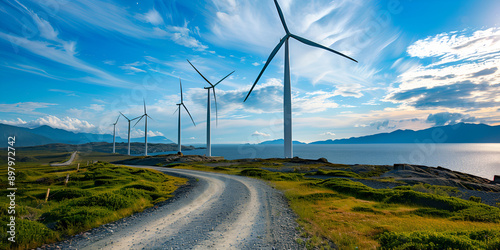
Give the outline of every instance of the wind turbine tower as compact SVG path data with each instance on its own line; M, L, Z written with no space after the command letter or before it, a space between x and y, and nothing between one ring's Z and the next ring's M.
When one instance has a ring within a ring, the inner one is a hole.
M115 153L115 138L116 126L118 121L120 117L120 115L119 115L115 123L111 125L115 126L114 127L113 132L113 153Z
M147 136L148 131L147 129L148 121L148 117L152 119L147 113L146 104L145 105L145 101L143 98L144 106L144 114L141 116L140 116L136 118L140 118L136 123L134 126L136 126L145 116L145 151L144 155L147 156L148 149L147 142Z
M206 87L203 88L208 90L207 91L208 94L207 99L207 147L206 156L211 156L211 141L210 130L211 132L210 125L210 115L211 111L210 108L211 104L210 99L210 90L213 89L214 100L215 104L216 114L216 123L218 123L217 104L216 100L215 87L216 86L225 79L235 72L235 71L232 72L220 80L215 84L213 84L199 72L195 66L188 60L187 60L189 63L198 73L210 86Z
M293 38L302 43L311 46L323 49L344 57L353 61L357 62L356 60L339 52L291 33L286 24L284 16L277 0L274 0L275 5L284 29L286 33L275 48L274 48L257 78L247 95L244 101L246 101L267 67L284 43L285 44L284 81L284 150L284 154L285 158L293 158L292 137L292 115L291 90L289 52L289 38Z
M131 129L130 125L131 121L138 119L140 117L138 117L131 119L130 119L124 115L124 114L120 112L121 115L126 119L127 119L128 123L128 155L130 155L130 133Z
M178 117L178 153L181 153L181 107L183 107L186 111L190 117L195 127L196 125L190 113L185 105L184 106L183 100L183 96L181 79L178 80L180 80L180 84L181 102L178 104L176 104L178 107L177 111L179 112Z

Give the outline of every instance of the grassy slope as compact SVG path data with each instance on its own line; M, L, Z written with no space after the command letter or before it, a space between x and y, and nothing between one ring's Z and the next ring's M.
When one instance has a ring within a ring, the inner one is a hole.
M270 167L266 164L251 163L247 164L213 168L197 164L177 164L176 167L190 169L249 176L267 180L271 185L284 192L292 208L299 216L299 223L304 230L303 235L306 240L297 239L309 248L318 247L327 249L332 246L328 242L332 242L340 249L372 249L381 248L394 249L438 249L452 247L475 249L496 249L500 247L500 237L499 209L481 204L446 196L448 194L455 195L453 188L435 186L404 188L382 191L369 188L360 183L344 179L335 179L327 181L303 178L303 174L293 173L275 173L259 169L259 167ZM337 175L353 177L357 174L336 171ZM419 197L418 203L411 200ZM431 194L416 191L432 192Z
M76 164L65 167L49 167L38 162L66 161L69 157L69 153L31 152L30 157L36 157L37 162L16 162L16 185L18 189L16 196L16 231L16 245L11 245L7 240L6 229L0 232L0 248L33 248L42 244L60 240L66 235L72 235L127 216L151 206L156 203L166 200L177 187L184 184L186 180L169 176L157 171L125 167L104 163L99 163L86 166L87 160L124 158L116 155L97 154L79 155L76 162L81 162L80 171L76 172ZM0 174L1 183L0 188L0 223L5 226L8 222L7 210L6 171L6 163L0 163L1 167ZM44 203L47 188L51 189L48 203ZM70 174L70 180L67 186L63 185L66 174Z

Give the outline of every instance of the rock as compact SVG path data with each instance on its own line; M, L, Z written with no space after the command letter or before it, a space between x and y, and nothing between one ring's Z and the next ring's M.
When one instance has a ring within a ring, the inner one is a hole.
M318 160L319 162L328 163L328 160L327 159L322 157L323 158L319 158Z
M500 184L500 175L495 175L494 178L493 183L498 184Z

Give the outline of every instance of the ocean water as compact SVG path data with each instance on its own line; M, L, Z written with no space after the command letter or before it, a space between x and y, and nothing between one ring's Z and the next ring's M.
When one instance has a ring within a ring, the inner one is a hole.
M306 159L317 159L323 157L332 163L355 164L392 165L396 163L405 163L437 167L438 166L483 177L492 180L494 175L500 175L500 143L470 144L456 144L415 143L411 144L365 144L299 145L294 145L294 155ZM216 145L212 145L212 156L222 156L226 159L257 158L278 158L283 157L283 145L279 145L220 144ZM185 151L183 153L188 155L195 154L202 155L206 153L205 149ZM166 153L177 153L175 152L163 152Z

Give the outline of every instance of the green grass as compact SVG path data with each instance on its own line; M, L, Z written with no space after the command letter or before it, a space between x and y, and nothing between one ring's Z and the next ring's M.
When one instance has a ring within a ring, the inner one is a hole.
M81 164L78 173L75 165L60 167L52 167L34 163L30 164L18 163L16 170L16 185L18 189L16 193L16 243L12 244L7 241L7 234L5 230L0 231L0 249L16 249L35 248L45 243L49 243L64 239L65 236L72 235L127 216L143 210L169 198L175 189L186 182L185 179L168 176L158 171L118 166L107 163L92 164L88 166ZM6 173L6 165L0 172L0 203L3 208L7 208ZM6 225L8 221L7 209L0 209L0 223ZM48 187L50 191L48 202L44 202ZM65 187L64 181L68 173L70 177L69 182ZM66 157L61 153L60 158Z
M431 208L451 212L449 213L442 213L442 215L450 215L448 217L454 220L462 220L482 222L500 222L500 209L479 203L465 200L453 197L449 197L430 193L425 193L412 190L407 190L399 188L391 189L374 189L360 183L348 179L338 178L334 178L318 183L318 185L334 190L341 193L353 196L356 198L388 203L392 203Z
M271 159L264 162L235 164L217 169L199 164L180 164L175 167L190 169L240 175L266 180L272 186L283 191L291 207L299 217L298 222L302 229L301 237L296 240L308 249L331 249L332 243L339 249L467 249L500 249L499 237L500 227L500 209L472 201L460 199L463 194L453 187L419 184L412 186L401 186L391 189L374 189L355 181L356 178L366 178L370 176L378 176L388 169L384 166L374 167L364 172L355 172L342 165L342 170L324 170L317 164L298 166L293 168L310 171L317 170L317 174L354 178L354 180L342 178L333 178L325 180L305 178L304 173L286 173L274 172L262 169L271 166L281 167L283 160L277 161L276 166Z
M314 173L314 175L322 175L329 176L342 177L357 178L361 178L361 176L360 175L350 171L338 170L328 171L319 169L319 170Z

